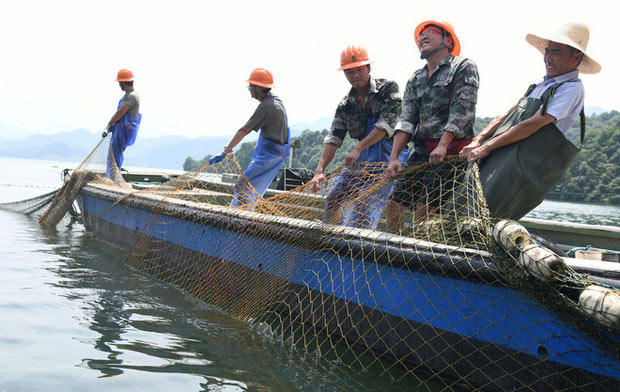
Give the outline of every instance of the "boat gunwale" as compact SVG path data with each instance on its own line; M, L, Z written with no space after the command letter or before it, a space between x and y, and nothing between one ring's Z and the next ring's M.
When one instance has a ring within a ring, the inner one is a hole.
M373 254L373 262L411 271L425 272L450 278L472 281L480 281L486 284L506 284L505 279L498 265L492 262L492 254L486 251L441 244L385 232L326 224L322 222L272 215L225 206L221 206L171 198L150 192L131 192L131 190L99 184L88 183L82 190L114 202L153 212L164 199L167 204L157 213L184 220L199 220L203 224L230 229L263 238L268 233L278 233L278 241L284 241L307 247L307 238L309 234L318 235L331 245L329 249L341 256L349 256L356 253L352 249L359 250L366 254Z

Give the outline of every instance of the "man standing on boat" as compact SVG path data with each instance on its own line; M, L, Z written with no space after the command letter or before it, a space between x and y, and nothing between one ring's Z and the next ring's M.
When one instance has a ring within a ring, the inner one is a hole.
M288 126L286 111L280 98L271 94L271 90L274 86L272 73L266 69L258 68L252 71L248 80L248 89L252 97L260 102L254 113L243 127L238 130L221 154L210 159L211 165L220 161L252 131L260 131L258 141L249 165L235 186L234 195L230 206L237 206L249 204L258 200L265 192L277 174L279 169L289 155L290 145L290 134Z
M582 145L585 133L584 98L584 88L578 73L596 74L601 70L601 66L586 54L590 31L586 25L577 23L567 23L554 34L541 35L527 34L526 41L543 53L546 70L546 74L542 82L529 87L524 97L504 114L493 119L489 124L460 154L470 162L480 161L480 178L486 200L492 216L500 218L519 219L542 202L546 194L560 179L579 150L575 143ZM568 131L579 115L581 119L581 131L579 135L573 135Z
M351 45L341 52L341 68L352 87L349 92L338 105L329 135L325 139L322 154L311 183L311 189L315 192L320 190L321 184L326 183L325 169L333 159L336 152L342 145L346 134L359 141L353 150L344 159L345 168L334 184L327 197L325 222L363 228L376 228L392 188L392 184L388 184L380 189L355 202L351 211L346 212L342 211L343 206L348 200L360 199L359 195L375 183L381 180L379 174L386 168L380 164L387 164L391 151L391 141L401 104L401 97L397 83L386 79L375 79L370 76L371 68L368 53L364 47ZM406 160L404 153L402 159Z
M102 136L105 137L111 132L111 150L118 170L120 170L124 159L123 154L126 148L135 142L140 124L142 115L139 113L140 99L139 95L135 92L133 87L134 79L133 73L127 69L121 69L117 74L116 80L121 88L125 93L119 102L117 110L111 118ZM108 164L108 178L111 172Z
M387 172L388 177L396 177L404 168L397 156L410 140L414 143L415 149L409 157L407 165L412 166L427 162L432 164L431 168L423 173L409 173L399 178L387 209L388 230L401 230L405 222L403 218L405 208L414 210L416 221L423 220L451 196L457 171L464 171L465 163L456 165L444 162L446 155L457 155L474 137L473 128L479 83L479 78L476 64L471 60L459 56L461 47L452 25L446 22L426 21L417 26L413 34L422 59L426 60L426 65L415 72L408 82L404 94L401 113L395 129L394 143Z

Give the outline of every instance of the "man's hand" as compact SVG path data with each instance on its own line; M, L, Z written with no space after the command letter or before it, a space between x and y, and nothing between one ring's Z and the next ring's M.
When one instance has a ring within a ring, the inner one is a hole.
M102 133L102 137L105 138L109 133L113 133L109 130L111 129L113 124L109 123L108 123L106 127L105 127L103 132Z
M491 152L487 145L483 145L468 151L466 154L467 162L472 163L479 160L487 157L490 153Z
M447 150L447 146L440 143L433 150L430 154L429 157L429 163L434 164L438 164L444 161L444 158L446 154Z
M392 179L396 177L402 170L402 163L397 159L393 160L390 160L389 164L386 170L386 174L388 178Z
M322 173L317 173L310 182L310 187L313 192L317 192L321 189L321 184L326 182L326 176Z
M480 142L474 140L468 145L463 148L459 154L460 157L463 158L467 159L468 162L471 163L481 158L473 158L481 153L478 151L481 147ZM485 156L489 154L487 152Z
M345 157L344 161L344 165L346 166L350 166L356 162L360 155L360 152L356 149L355 148Z

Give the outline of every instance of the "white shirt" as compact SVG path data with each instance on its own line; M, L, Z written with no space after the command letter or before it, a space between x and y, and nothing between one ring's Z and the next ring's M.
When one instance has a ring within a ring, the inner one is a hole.
M584 105L585 90L581 81L578 77L578 70L551 78L545 77L532 91L529 96L530 97L539 99L548 88L558 84L562 84L555 92L551 98L547 110L547 114L551 115L556 119L554 123L559 130L565 135L578 117Z

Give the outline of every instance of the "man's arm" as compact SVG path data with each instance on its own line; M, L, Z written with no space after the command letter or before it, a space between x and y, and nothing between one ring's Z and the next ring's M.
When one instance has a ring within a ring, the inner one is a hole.
M409 141L410 139L410 134L401 131L397 131L393 139L393 145L391 154L390 158L390 162L386 171L388 178L394 178L402 169L402 165L398 157L402 150Z
M448 146L452 141L455 137L453 132L445 130L442 135L437 145L429 155L429 162L432 164L438 164L444 161L444 158L447 152Z
M333 159L337 150L338 150L339 146L329 143L324 145L324 148L313 178L310 186L312 191L315 192L319 191L321 183L325 182L326 178L324 172L326 168Z
M384 85L381 86L379 91L376 96L377 102L376 101L377 112L375 115L377 119L374 127L385 131L388 137L393 137L394 133L394 129L396 125L401 111L402 101L402 97L397 83L393 81L386 81Z
M378 142L382 139L387 135L387 131L383 129L375 127L365 138L358 142L352 151L345 157L344 162L345 165L348 166L352 165L359 157L362 151L373 145Z
M495 134L497 130L506 119L513 110L518 106L518 102L510 108L505 114L497 116L475 137L470 144L464 147L459 156L466 159L470 162L474 161L469 159L472 157L473 151L479 147L487 140L491 138Z
M437 146L429 155L429 162L433 164L437 164L443 161L446 154L449 143L454 139L461 139L474 136L466 132L472 125L475 119L475 110L479 85L479 77L476 64L470 60L465 60L459 67L453 79L453 90L450 100L450 109L449 116L442 135Z
M122 103L122 104L115 114L113 115L108 124L106 129L108 129L114 124L122 119L123 117L131 107L131 106L125 103Z
M232 152L233 148L237 146L243 139L246 136L253 130L245 126L242 126L236 133L228 144L228 145L224 147L223 153L226 154Z
M554 116L548 114L542 115L540 109L531 117L517 124L505 132L482 145L469 151L466 155L469 162L473 162L486 157L494 150L499 148L522 140L530 136L546 125L550 124L556 120Z
M358 142L354 149L345 157L344 164L348 166L352 165L359 157L361 152L375 144L387 136L391 138L394 134L394 127L396 126L402 103L402 99L397 82L392 81L386 81L380 88L379 92L376 96L377 101L376 105L378 108L376 115L377 120L374 127L368 135Z

